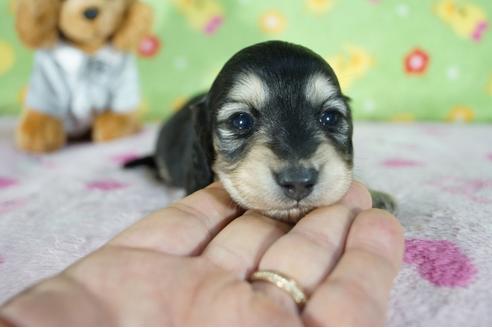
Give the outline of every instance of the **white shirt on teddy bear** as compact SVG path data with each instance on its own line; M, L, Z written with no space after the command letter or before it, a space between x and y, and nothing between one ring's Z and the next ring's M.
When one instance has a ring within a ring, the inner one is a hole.
M109 46L104 47L93 54L87 54L81 50L60 41L54 48L39 50L35 52L35 59L26 102L28 107L59 118L64 122L66 132L70 135L75 135L83 133L89 128L95 115L106 110L122 113L135 110L140 101L139 90L139 82L136 62L133 55L119 51Z

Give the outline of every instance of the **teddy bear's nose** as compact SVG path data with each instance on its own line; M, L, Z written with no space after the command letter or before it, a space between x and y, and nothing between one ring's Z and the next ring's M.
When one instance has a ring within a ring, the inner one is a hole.
M89 7L91 8L87 8L83 13L83 14L88 20L92 20L96 19L99 13L99 9L95 7Z

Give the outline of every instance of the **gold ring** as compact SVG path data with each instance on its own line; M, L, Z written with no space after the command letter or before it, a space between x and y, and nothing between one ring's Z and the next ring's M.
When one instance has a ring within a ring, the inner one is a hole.
M294 280L274 271L262 270L253 273L250 278L250 282L258 281L262 281L270 283L281 289L290 295L296 304L300 309L304 306L307 300L307 296L297 282Z

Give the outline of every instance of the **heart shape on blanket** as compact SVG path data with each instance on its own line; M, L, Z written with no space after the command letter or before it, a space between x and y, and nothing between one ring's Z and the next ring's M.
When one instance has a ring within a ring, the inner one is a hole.
M396 158L391 158L393 159L388 159L382 162L382 165L389 168L395 168L412 167L421 166L424 164L421 162L417 161L408 159Z
M465 287L471 283L477 271L470 259L463 253L455 243L447 240L436 240L406 239L405 246L404 263L416 265L420 276L435 285L441 287Z
M88 189L95 190L108 191L125 188L127 187L127 184L111 180L98 180L100 181L95 181L91 182L86 185Z
M0 189L5 189L14 185L17 184L17 181L13 179L4 177L0 177Z

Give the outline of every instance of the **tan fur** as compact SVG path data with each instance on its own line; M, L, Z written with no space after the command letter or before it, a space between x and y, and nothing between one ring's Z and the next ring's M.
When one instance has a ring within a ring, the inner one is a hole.
M152 25L153 17L151 9L146 5L139 1L132 1L128 9L125 20L120 25L113 38L113 42L114 46L122 50L130 51L136 49L141 39L145 36L149 34Z
M219 148L235 149L242 143L233 139L234 133L224 127L217 130L223 141L219 140L218 136L214 136L214 145L217 156L213 166L214 173L218 176L233 199L242 207L259 211L268 216L287 222L294 223L312 209L321 206L330 205L340 200L347 191L352 181L352 168L336 151L333 145L322 135L317 136L322 141L316 152L311 158L302 160L296 163L288 163L284 160L278 158L272 151L269 145L268 132L259 129L248 143L249 151L245 157L233 164L228 163L222 156ZM238 77L228 97L232 101L219 108L217 116L219 120L224 120L237 112L248 111L248 106L252 105L257 109L263 107L271 95L269 88L259 77L252 73L244 73ZM302 166L315 169L319 172L318 181L310 195L299 202L285 197L284 192L275 180L273 172L280 172L288 164ZM308 83L305 92L307 99L315 106L319 106L327 99L336 94L336 89L323 75L314 75ZM346 113L346 106L334 100L331 105L337 107L341 112Z
M284 221L294 223L305 214L316 207L330 205L338 201L347 192L352 180L352 170L335 151L334 147L327 142L320 145L316 153L308 160L303 160L298 164L315 168L320 171L319 180L310 196L298 203L293 200L287 200L283 195L282 191L274 179L272 170L277 171L281 169L285 162L276 157L267 145L263 138L259 137L253 144L247 156L232 167L228 166L220 154L214 164L214 171L223 183L226 189L234 200L243 207L260 211L266 215Z
M137 118L137 115L133 113L128 114L116 113L108 111L96 117L93 126L92 135L93 141L100 142L109 141L118 138L134 134L140 130L141 126Z
M54 44L58 39L58 30L57 32L59 12L61 7L61 0L16 0L16 29L20 38L27 47L32 48L37 48L48 47Z
M138 0L16 0L16 29L21 40L27 46L34 49L53 46L59 39L58 31L61 30L73 45L88 53L94 53L109 42L113 42L114 46L124 51L136 50L141 39L150 32L152 21L152 13L150 8ZM66 138L62 123L58 119L38 112L33 109L27 107L16 132L17 145L26 151L41 152L53 151L62 147ZM109 111L96 118L93 128L93 136L95 141L105 141L135 133L140 128L135 114L117 114ZM95 7L99 9L100 13L96 20L91 21L83 18L83 12L90 7Z
M268 88L265 84L261 78L253 73L242 73L237 79L234 84L234 86L230 92L229 97L235 102L240 102L250 104L256 108L261 108L269 97Z
M309 81L306 86L305 93L307 98L312 105L316 106L337 93L335 86L324 76L320 74L311 77Z
M98 0L68 0L63 5L59 17L59 27L70 41L78 47L89 53L96 51L105 44L121 23L124 17L127 4L127 0L114 1ZM84 18L83 13L86 9L91 7L98 8L100 12L97 19L91 21Z
M32 110L26 110L22 117L16 131L16 143L18 147L27 151L35 153L42 153L55 151L63 147L66 141L66 137L62 122L58 119L46 114Z

